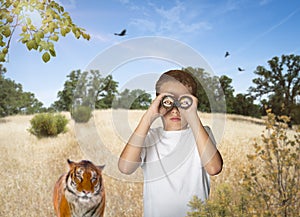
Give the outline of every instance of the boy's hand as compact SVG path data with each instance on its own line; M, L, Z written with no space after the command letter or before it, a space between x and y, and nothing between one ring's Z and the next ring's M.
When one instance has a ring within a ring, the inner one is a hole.
M146 113L146 115L150 118L151 122L151 123L157 118L166 114L167 113L167 109L165 109L162 105L161 107L161 102L162 98L166 95L171 95L166 93L162 93L156 97L151 104Z
M188 96L192 98L193 102L191 106L190 107L186 109L180 108L178 108L180 112L180 115L189 123L194 120L196 120L196 118L194 117L198 116L197 112L198 100L195 96L188 94L186 94L179 97L185 96Z

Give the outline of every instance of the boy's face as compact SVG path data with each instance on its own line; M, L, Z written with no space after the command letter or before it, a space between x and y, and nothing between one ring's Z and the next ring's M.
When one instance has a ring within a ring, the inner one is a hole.
M181 117L180 113L177 107L175 107L175 106L171 109L163 116L164 130L169 131L175 131L179 130L186 129L188 123L187 122L183 117ZM171 95L177 99L181 96L185 95L189 95L191 94L187 87L186 87L182 84L179 82L174 81L170 81L165 83L161 85L159 92L162 93L166 93Z

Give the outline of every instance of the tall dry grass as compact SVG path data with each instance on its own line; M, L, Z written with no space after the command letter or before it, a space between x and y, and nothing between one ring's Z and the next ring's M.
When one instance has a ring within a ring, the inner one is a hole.
M67 171L67 158L77 161L88 158L82 151L82 147L78 143L78 139L75 133L75 127L73 121L70 121L67 133L51 138L38 139L27 131L30 126L30 119L34 116L15 116L5 118L0 121L0 151L1 155L0 162L0 195L0 216L11 217L19 216L46 217L54 216L52 201L52 192L55 182L61 174ZM239 116L230 115L226 117L226 122L223 137L218 146L224 160L224 168L221 174L212 178L212 194L216 185L225 182L231 183L234 178L234 172L245 159L247 154L252 150L252 144L254 139L259 137L264 128L258 119L251 119ZM106 209L105 216L122 216L137 217L142 216L143 209L142 202L142 182L132 182L119 179L110 175L108 170L104 175L107 198ZM95 122L97 132L101 138L103 143L106 147L113 155L118 156L125 144L127 134L116 132L121 130L120 126L116 126L117 122L113 121L111 110L95 111L93 121ZM134 129L143 113L143 111L129 111L127 117L130 130ZM211 114L199 114L204 124L210 124L212 118ZM142 175L139 170L138 176ZM104 171L111 167L106 167Z

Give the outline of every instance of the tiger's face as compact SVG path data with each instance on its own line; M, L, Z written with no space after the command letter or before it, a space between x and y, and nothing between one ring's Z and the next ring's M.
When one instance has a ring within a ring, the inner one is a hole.
M105 166L96 166L92 163L90 161L84 160L77 163L72 161L68 160L68 165L69 163L70 170L67 176L66 181L67 190L70 194L69 195L70 199L72 198L81 202L89 202L97 198L101 197L101 191L103 191L102 171Z

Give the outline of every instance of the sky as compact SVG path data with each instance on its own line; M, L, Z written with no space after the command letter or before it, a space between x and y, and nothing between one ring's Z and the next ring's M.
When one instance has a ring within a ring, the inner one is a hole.
M195 61L200 57L199 65L192 67L201 67L203 63L207 65L211 73L218 76L225 75L233 80L232 85L236 93L247 93L248 88L253 85L252 80L255 76L254 71L258 65L268 67L267 61L277 56L292 54L299 55L300 51L300 0L285 1L281 0L180 0L173 1L149 0L140 1L136 0L60 0L59 2L70 14L74 23L86 30L92 36L89 41L82 39L77 40L70 34L66 37L62 37L55 45L56 57L51 59L48 63L44 63L39 52L27 50L26 46L18 41L18 35L14 35L9 52L9 61L3 64L7 70L6 77L22 84L23 90L31 92L48 108L57 98L58 91L63 90L63 85L70 73L75 70L97 69L105 75L111 74L114 80L119 82L119 90L126 88L145 88L150 92L159 75L170 69L185 67L196 56ZM113 34L127 28L127 35L120 37ZM151 44L156 38L160 38L159 43ZM226 50L230 53L229 57L224 57ZM246 70L241 72L237 70L238 66ZM147 88L144 83L150 84Z

